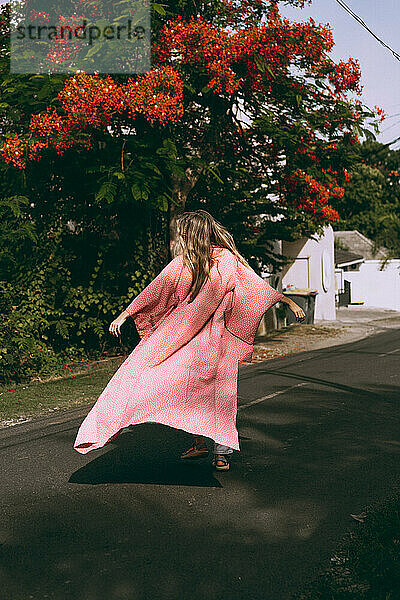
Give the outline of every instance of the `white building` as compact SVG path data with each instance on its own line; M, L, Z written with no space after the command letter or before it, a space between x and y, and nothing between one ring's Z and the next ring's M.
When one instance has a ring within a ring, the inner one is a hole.
M283 255L290 261L283 267L279 277L266 278L272 286L284 292L293 292L293 299L300 305L306 308L305 296L313 295L315 299L314 312L314 322L325 320L336 320L336 300L334 254L334 238L332 226L328 224L320 237L316 234L311 238L304 237L291 242L283 240L275 242L273 251ZM266 331L284 325L278 321L275 311L271 310L265 314L260 327L260 336ZM295 322L292 316L290 322ZM288 310L287 315L291 315Z
M400 258L386 259L386 248L377 249L374 253L374 243L355 229L347 231L335 231L334 236L339 242L341 247L335 249L335 269L337 293L339 304L345 305L350 304L361 304L368 307L382 308L400 310Z
M315 235L311 238L303 238L290 242L284 240L276 242L273 251L289 258L288 264L284 266L278 280L274 277L268 279L273 287L288 292L292 291L296 302L296 295L308 294L313 291L317 292L315 298L314 321L336 320L336 307L351 304L359 304L370 307L400 310L400 258L386 260L386 248L381 248L375 251L373 242L357 231L333 231L332 226L328 225L321 236ZM260 328L260 334L269 329L278 327L274 311L267 311Z
M282 285L282 291L291 291L298 292L302 290L306 293L312 290L316 290L314 320L336 320L335 289L334 248L334 233L332 227L328 225L321 236L315 235L311 238L303 238L291 242L281 241L281 253L292 260L283 268L281 277Z

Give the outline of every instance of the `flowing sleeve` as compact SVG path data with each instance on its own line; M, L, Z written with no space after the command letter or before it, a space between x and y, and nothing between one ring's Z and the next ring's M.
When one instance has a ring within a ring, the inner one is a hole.
M157 338L157 331L154 335L155 352L151 359L151 366L155 366L160 364L194 337L205 325L212 316L227 293L233 290L236 282L236 269L237 259L230 251L224 251L210 270L210 277L206 278L198 294L190 304L187 298L175 308L173 322L172 320L166 336L165 331L160 333L160 339Z
M232 309L227 313L225 323L228 330L232 334L246 343L252 346L263 314L279 301L286 297L273 287L266 281L253 271L249 269L240 262L238 262L238 279L235 291L235 300Z
M138 332L142 339L151 334L160 321L178 302L175 292L183 264L182 257L179 255L169 262L163 269L132 301L125 309L133 319Z
M278 302L285 298L285 295L274 288L266 281L264 279L264 286L266 297L266 310L267 310L273 306Z

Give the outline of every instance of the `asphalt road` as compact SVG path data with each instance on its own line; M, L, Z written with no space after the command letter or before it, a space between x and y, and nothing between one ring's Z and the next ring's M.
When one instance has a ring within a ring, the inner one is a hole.
M113 444L82 456L72 448L77 430L90 406L66 411L0 431L1 490L0 559L0 599L13 600L150 600L288 600L293 592L327 565L336 544L345 532L360 525L349 514L360 513L367 504L385 498L400 475L399 391L400 387L400 329L390 329L357 342L279 358L240 369L238 427L242 452L234 452L230 472L215 472L207 460L193 464L179 460L179 454L191 444L192 435L160 424L145 423L125 430Z

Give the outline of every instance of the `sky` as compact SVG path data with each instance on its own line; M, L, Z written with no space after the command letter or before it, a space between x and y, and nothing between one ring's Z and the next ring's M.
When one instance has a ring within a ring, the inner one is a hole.
M359 99L371 109L376 105L384 109L387 117L380 125L381 134L377 136L378 142L387 143L400 136L400 62L354 19L334 0L313 0L312 4L302 9L298 9L280 4L281 13L292 20L301 21L313 17L316 22L329 23L332 29L335 45L330 55L334 61L351 57L358 59L361 67L363 91ZM370 29L397 52L400 53L400 38L398 34L400 22L400 0L345 0L346 4L363 19ZM392 148L400 148L400 141L392 146ZM6 0L0 0L1 5Z
M280 13L291 20L300 21L313 17L316 22L329 23L332 29L335 46L330 55L335 62L353 57L359 60L362 76L361 83L364 87L361 96L356 96L366 105L371 108L377 105L384 109L387 117L380 125L381 134L376 137L379 142L387 143L400 136L400 62L334 0L313 0L312 4L301 9L280 5ZM373 32L400 55L400 38L398 34L400 23L400 0L344 0L346 5L363 20ZM400 148L400 143L396 143L391 149Z

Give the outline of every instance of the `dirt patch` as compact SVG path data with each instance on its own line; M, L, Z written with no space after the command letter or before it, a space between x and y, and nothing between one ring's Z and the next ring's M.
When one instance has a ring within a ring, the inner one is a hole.
M325 326L313 324L301 324L288 327L273 333L276 334L290 336L302 337L319 335L320 336L331 336L333 337L338 335L348 328L345 326L341 326L337 325L331 326Z
M265 336L256 339L253 352L252 363L262 362L274 358L325 347L342 343L363 337L368 333L365 328L355 330L353 326L348 326L336 324L329 325L307 324L295 324L277 331L271 332Z

